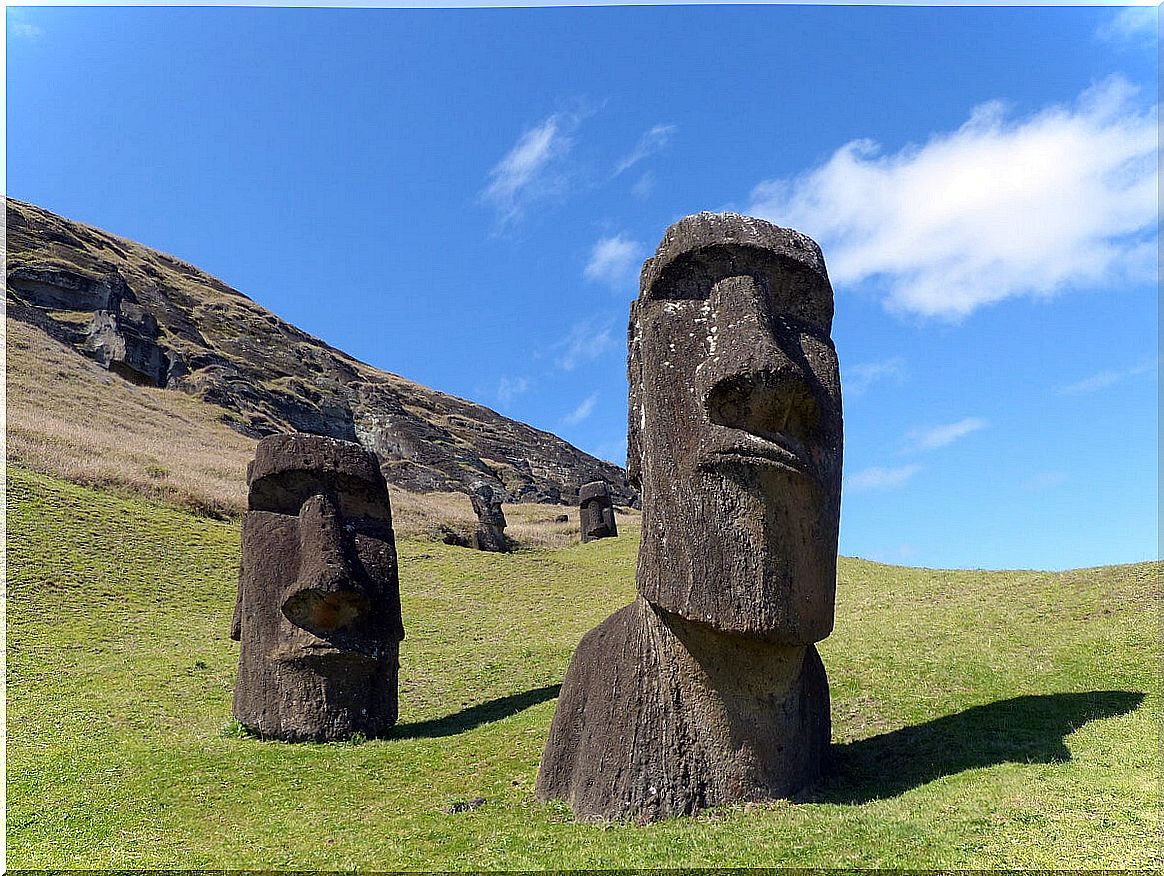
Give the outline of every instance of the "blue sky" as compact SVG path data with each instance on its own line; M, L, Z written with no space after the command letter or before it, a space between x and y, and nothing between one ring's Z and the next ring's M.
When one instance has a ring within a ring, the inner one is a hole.
M834 285L847 426L841 553L912 566L1065 568L1158 557L1157 12L1156 8L682 7L509 9L15 8L7 9L7 194L170 252L209 270L283 317L368 362L554 432L591 453L625 461L625 325L639 266L674 219L699 209L748 211L807 232L822 245Z

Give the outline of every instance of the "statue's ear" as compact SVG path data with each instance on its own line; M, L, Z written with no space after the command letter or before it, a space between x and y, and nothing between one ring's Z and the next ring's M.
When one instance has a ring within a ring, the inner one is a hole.
M631 303L631 313L628 330L628 420L626 468L628 484L641 493L641 430L643 414L641 340L641 329L639 321L640 300Z

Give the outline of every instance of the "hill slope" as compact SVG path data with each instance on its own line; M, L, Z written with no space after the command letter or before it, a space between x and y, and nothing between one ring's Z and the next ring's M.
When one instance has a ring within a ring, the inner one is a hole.
M237 432L252 437L293 429L359 441L380 455L388 481L414 492L463 491L476 479L488 481L514 501L575 502L579 485L591 480L607 480L620 504L634 501L622 468L589 456L553 435L504 417L487 408L428 388L360 362L283 321L236 290L186 262L10 198L7 202L7 316L34 325L128 381L177 390L220 407L219 417Z
M1158 866L1159 563L1049 573L913 570L842 558L838 569L837 630L819 646L831 684L835 770L806 802L731 807L642 827L577 824L562 805L538 805L532 788L562 675L581 634L633 597L637 527L615 539L497 556L403 537L399 544L405 638L401 654L401 722L390 738L358 744L291 745L238 736L228 719L238 648L228 637L239 559L239 528L141 499L112 496L14 468L9 471L7 791L7 864L15 868L271 868L289 870L571 870L638 867L1131 868ZM472 811L446 815L449 804L480 797L487 803Z

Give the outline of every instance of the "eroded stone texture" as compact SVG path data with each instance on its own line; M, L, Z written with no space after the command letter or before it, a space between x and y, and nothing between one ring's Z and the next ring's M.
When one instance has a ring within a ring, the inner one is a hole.
M609 486L604 482L598 481L583 485L579 492L581 540L585 543L597 539L618 536Z
M156 318L138 303L135 293L116 269L96 278L56 267L19 267L8 272L7 283L23 304L57 315L58 319L40 319L39 323L59 339L75 344L85 354L109 370L134 383L163 387L172 368L176 367L178 356L159 345L160 332ZM84 315L89 312L93 313L86 323Z
M539 772L539 799L565 799L578 817L651 819L692 813L705 806L791 796L821 774L830 736L828 686L815 646L832 630L841 479L842 417L838 362L831 338L832 292L819 248L805 235L737 214L700 213L675 223L642 271L640 297L632 306L628 338L629 383L628 478L640 491L643 512L636 601L584 636L568 669Z
M511 545L504 531L507 524L502 507L502 497L496 494L489 484L482 482L475 482L472 487L470 497L473 509L478 518L478 523L474 536L475 545L478 550L496 552L509 552Z
M388 492L377 458L357 444L319 436L294 434L269 436L258 443L255 460L248 466L249 501L243 524L240 578L231 636L242 644L232 712L242 724L263 736L294 741L344 739L358 732L370 737L381 735L396 722L399 643L403 637L396 553Z

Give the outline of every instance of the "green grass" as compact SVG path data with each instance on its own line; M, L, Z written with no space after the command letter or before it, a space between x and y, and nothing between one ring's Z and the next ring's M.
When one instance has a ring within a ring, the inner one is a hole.
M228 639L239 552L238 528L143 500L112 496L10 467L8 484L7 719L7 864L12 868L538 869L773 866L1142 868L1159 865L1157 563L1061 573L944 571L898 568L843 558L840 565L836 633L820 645L833 692L836 773L804 802L728 808L644 827L576 825L565 806L534 801L534 779L562 674L580 635L632 597L636 537L504 556L408 539L399 544L406 639L402 650L401 721L392 739L320 745L263 742L239 732L229 715L237 645ZM479 796L487 803L451 816L444 808Z

